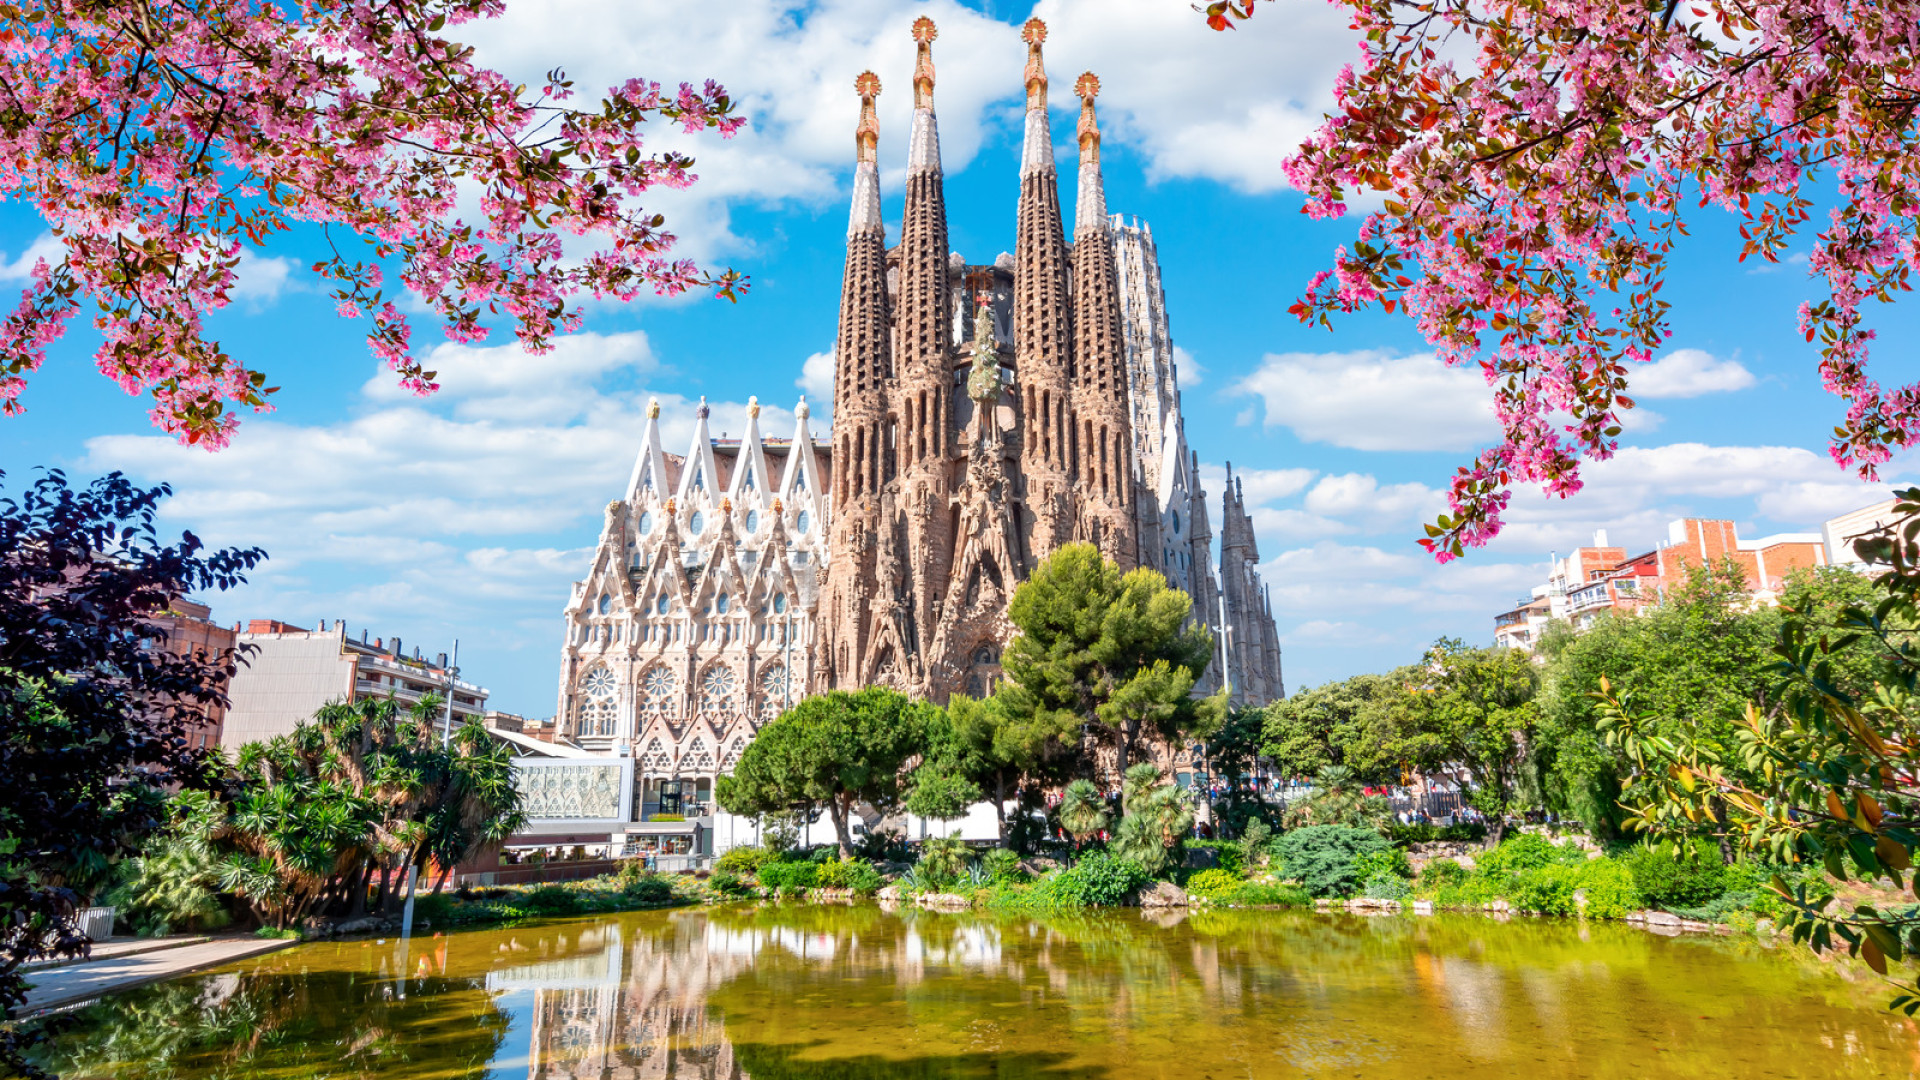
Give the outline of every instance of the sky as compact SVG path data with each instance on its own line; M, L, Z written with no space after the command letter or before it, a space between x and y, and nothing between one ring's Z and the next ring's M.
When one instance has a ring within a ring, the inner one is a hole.
M1410 661L1440 635L1490 644L1494 618L1545 579L1547 561L1607 529L1612 543L1649 551L1678 517L1729 518L1745 537L1808 531L1912 478L1900 461L1872 486L1832 465L1825 444L1843 409L1820 388L1816 352L1794 331L1797 304L1818 295L1801 247L1779 266L1739 264L1735 221L1702 211L1664 294L1674 305L1672 346L1632 376L1633 412L1616 458L1587 467L1585 490L1569 501L1519 491L1497 541L1441 567L1415 545L1453 470L1497 434L1480 375L1440 365L1406 319L1373 314L1305 328L1285 311L1356 223L1307 220L1279 164L1330 105L1334 75L1355 53L1340 10L1319 0L1278 0L1232 34L1212 33L1183 0L932 0L825 0L692 5L670 0L509 0L504 18L460 28L482 62L527 81L564 66L583 95L638 75L664 82L718 78L751 120L736 139L658 133L695 153L700 182L657 200L687 256L752 277L740 304L695 297L590 307L585 328L544 357L522 354L503 330L482 346L455 346L420 328L443 389L427 400L402 392L306 269L319 237L297 230L246 256L236 302L208 320L219 341L282 387L271 414L247 417L227 451L182 447L149 426L147 408L93 370L91 334L79 326L29 381L23 417L0 418L0 465L12 490L43 465L86 479L114 470L173 489L161 522L217 545L262 546L270 558L241 589L206 597L219 621L270 618L308 627L325 618L439 653L458 639L464 674L492 691L492 707L539 717L553 714L568 584L586 572L606 502L622 495L650 397L659 397L669 451L685 450L698 397L711 400L714 432L739 433L749 395L763 402L762 431L785 435L802 393L825 431L857 112L853 77L869 67L882 77L880 162L890 240L897 238L907 144L914 17L936 19L937 98L952 246L978 264L1014 246L1025 18L1046 18L1056 152L1070 205L1076 104L1065 90L1082 69L1098 72L1108 207L1151 224L1161 260L1189 435L1215 508L1229 462L1252 508L1291 690ZM0 205L0 291L22 280L51 240L31 209ZM1920 325L1912 306L1872 312L1881 378L1907 382Z

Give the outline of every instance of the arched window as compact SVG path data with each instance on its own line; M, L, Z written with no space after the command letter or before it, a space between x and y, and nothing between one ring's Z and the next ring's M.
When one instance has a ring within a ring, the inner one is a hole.
M776 593L772 600L772 608L775 614L784 614L787 609L787 596L783 593Z
M650 535L653 527L653 517L651 511L642 511L639 519L638 528L639 534L643 536Z
M730 606L730 594L722 593L716 596L714 604L715 612L719 614L726 614Z
M580 686L582 696L579 707L579 720L576 731L579 736L612 736L615 731L617 682L612 672L604 666L594 666L583 679Z
M716 664L709 667L703 675L700 684L699 710L704 715L720 715L737 711L739 704L739 680L732 668L724 664Z
M689 521L689 530L691 534L697 536L703 533L704 529L704 514L700 511L695 511L692 515Z
M612 605L612 600L610 594L602 594L598 602L598 613L604 616L610 612Z
M642 675L639 685L640 693L639 710L651 716L666 716L673 714L678 682L672 670L663 664L655 664Z
M796 533L803 535L808 534L810 527L810 514L805 510L801 510L798 514L796 520Z
M759 527L759 516L757 510L750 510L746 516L745 521L745 525L747 532L751 534L757 532Z

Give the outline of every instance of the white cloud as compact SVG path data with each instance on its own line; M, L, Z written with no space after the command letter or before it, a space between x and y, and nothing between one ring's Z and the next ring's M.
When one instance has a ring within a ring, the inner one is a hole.
M235 279L230 294L230 300L247 304L250 309L256 310L275 301L295 283L290 278L296 264L292 258L284 256L267 257L256 254L252 248L243 247L235 271Z
M49 266L57 266L66 256L65 246L49 232L41 232L19 256L8 261L6 252L0 252L0 281L26 281L29 277L38 260L45 259Z
M617 372L646 376L659 368L645 332L631 331L611 334L585 332L554 338L552 349L544 354L528 353L518 342L492 346L440 343L421 357L426 370L434 371L440 387L434 398L451 404L455 415L463 419L481 419L559 422L582 416L606 404L590 388L601 379ZM414 399L389 372L380 371L363 386L363 394L372 401L393 404Z
M1179 389L1186 390L1202 385L1207 369L1196 361L1185 348L1175 344L1173 351L1176 379Z
M1445 506L1442 493L1416 482L1382 485L1372 475L1357 473L1324 476L1307 494L1303 504L1308 511L1330 517L1361 520L1376 524L1409 523L1415 517L1436 513Z
M810 354L803 363L801 376L795 380L795 385L801 388L809 398L810 412L816 422L824 425L834 400L835 362L835 353L831 350Z
M1288 426L1301 441L1326 443L1355 450L1464 451L1497 439L1499 432L1487 387L1477 372L1445 365L1430 353L1402 357L1376 349L1352 352L1267 354L1258 370L1236 383L1235 390L1262 398L1265 427Z
M1629 365L1629 395L1639 399L1686 398L1748 389L1757 382L1752 373L1737 360L1717 358L1703 350L1684 348L1675 350L1648 364Z

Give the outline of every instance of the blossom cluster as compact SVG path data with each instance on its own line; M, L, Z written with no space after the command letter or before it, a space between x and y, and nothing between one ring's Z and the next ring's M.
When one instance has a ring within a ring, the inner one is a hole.
M1867 372L1871 341L1862 306L1906 291L1920 252L1920 156L1916 156L1920 1L1903 0L1331 0L1351 10L1362 58L1337 79L1337 107L1285 166L1313 216L1343 214L1349 192L1377 192L1382 208L1364 215L1355 245L1312 281L1293 311L1310 323L1367 306L1405 310L1447 363L1479 365L1491 390L1504 437L1454 476L1450 512L1428 526L1423 544L1443 562L1496 535L1514 483L1532 483L1562 497L1580 490L1580 463L1615 451L1632 363L1646 361L1671 334L1668 304L1659 298L1673 245L1686 235L1688 210L1715 205L1737 215L1747 256L1776 261L1813 217L1813 185L1830 176L1838 199L1811 242L1810 267L1828 295L1800 308L1799 330L1820 345L1823 382L1848 405L1831 445L1833 459L1870 479L1894 449L1920 440L1920 382L1888 391ZM1216 29L1253 15L1255 0L1223 0L1204 9Z
M570 108L571 83L556 69L534 93L473 62L473 50L443 36L443 29L501 13L503 0L16 0L0 3L0 195L34 204L61 245L60 261L41 260L13 313L0 326L0 410L17 412L25 382L86 300L96 309L97 366L130 393L152 395L154 424L193 444L224 447L238 422L234 407L269 408L267 376L207 338L203 318L231 301L242 250L302 222L325 229L333 255L315 264L343 315L367 316L369 345L415 393L432 392L435 377L413 354L409 321L385 290L385 272L397 265L399 283L439 316L453 341L480 341L486 316L509 317L523 346L538 353L581 321L580 300L712 288L731 298L744 284L735 274L709 275L670 254L675 237L637 202L650 188L681 188L695 179L688 156L646 147L640 131L649 118L730 136L742 123L724 89L711 82L672 91L639 78L610 90L595 108ZM561 236L591 237L587 256L565 254Z

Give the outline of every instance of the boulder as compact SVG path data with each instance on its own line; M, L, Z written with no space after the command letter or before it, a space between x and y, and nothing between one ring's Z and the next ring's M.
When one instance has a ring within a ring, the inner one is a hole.
M1169 882L1160 881L1142 889L1139 895L1139 906L1143 908L1184 908L1189 906L1189 897L1185 890Z
M971 907L971 900L967 897L951 893L929 893L920 895L917 899L918 904L923 907L949 909Z
M1432 915L1434 912L1434 903L1430 900L1414 900L1412 903L1412 910L1415 914L1422 915Z
M1367 897L1355 897L1346 902L1346 910L1367 914L1395 913L1401 910L1401 903L1396 900Z
M1650 910L1643 913L1643 920L1648 926L1678 927L1682 925L1683 921L1680 917L1665 911Z
M899 902L902 898L902 888L897 884L889 884L879 890L876 896L878 900L889 902Z

